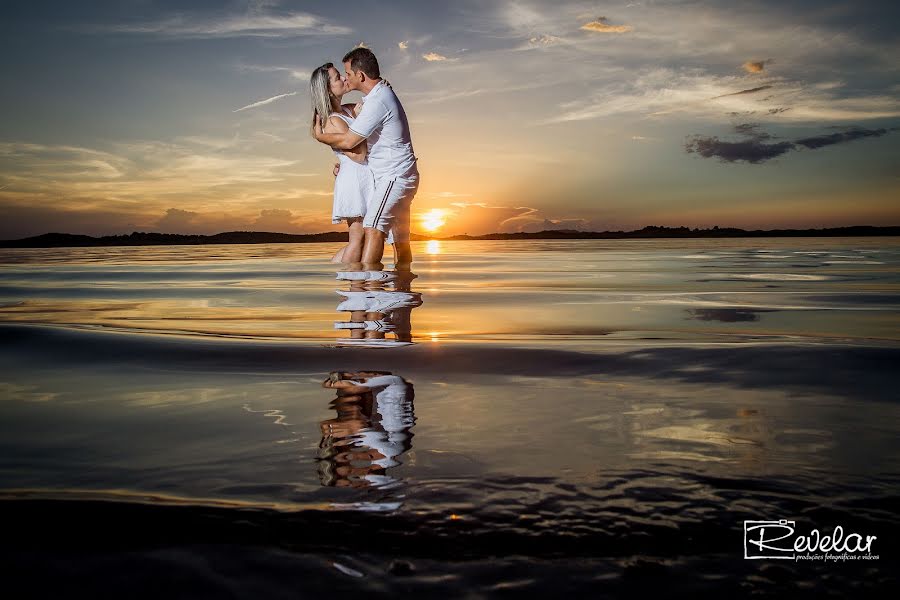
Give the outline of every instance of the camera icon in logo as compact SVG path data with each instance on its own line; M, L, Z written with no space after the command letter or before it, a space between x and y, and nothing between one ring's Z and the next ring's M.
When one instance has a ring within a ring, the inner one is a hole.
M780 520L774 520L764 521L744 521L744 559L795 559L795 552L791 538L795 535L796 521Z

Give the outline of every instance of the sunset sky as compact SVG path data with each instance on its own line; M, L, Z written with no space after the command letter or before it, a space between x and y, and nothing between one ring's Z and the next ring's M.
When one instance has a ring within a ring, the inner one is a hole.
M816 227L861 224L900 225L900 2L855 0L539 2L492 1L194 2L119 0L107 2L3 2L0 23L0 238L9 239L55 231L99 235L147 231L199 233L245 230L309 233L331 230L332 151L309 138L309 73L322 62L338 62L346 51L361 43L372 49L409 115L422 181L414 206L414 231L446 234L553 229L618 230L654 225L735 226L747 228Z

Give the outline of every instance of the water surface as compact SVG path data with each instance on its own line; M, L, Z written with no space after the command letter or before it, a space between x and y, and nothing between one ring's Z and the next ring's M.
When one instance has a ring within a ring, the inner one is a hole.
M49 592L70 584L101 593L247 596L337 592L503 595L510 592L639 593L655 586L720 597L723 589L816 596L858 588L877 593L896 583L886 565L896 547L897 453L897 377L900 244L895 238L821 239L450 242L415 243L414 277L396 289L339 281L327 259L337 247L327 244L3 250L0 254L0 328L3 332L0 419L0 491L18 550L10 556L21 577L38 577ZM808 529L842 527L879 535L881 560L862 564L816 565L742 559L742 520L792 518ZM406 294L410 301L386 320L336 310L350 289ZM321 387L330 372L391 372L390 385L347 393ZM134 586L174 571L180 574L160 589ZM78 574L65 567L78 557Z

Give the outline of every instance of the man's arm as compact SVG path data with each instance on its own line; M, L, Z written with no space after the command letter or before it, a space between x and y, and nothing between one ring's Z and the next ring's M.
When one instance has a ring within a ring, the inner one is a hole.
M366 139L352 131L333 133L325 133L318 118L314 118L312 125L312 135L318 141L339 150L349 150L356 147Z

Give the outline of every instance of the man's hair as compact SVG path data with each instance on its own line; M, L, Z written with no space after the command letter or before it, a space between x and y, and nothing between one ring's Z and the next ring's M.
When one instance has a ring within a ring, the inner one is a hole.
M342 62L346 63L349 62L352 71L362 71L368 77L374 79L380 78L380 71L377 59L374 54L369 48L359 47L348 52L343 58Z

